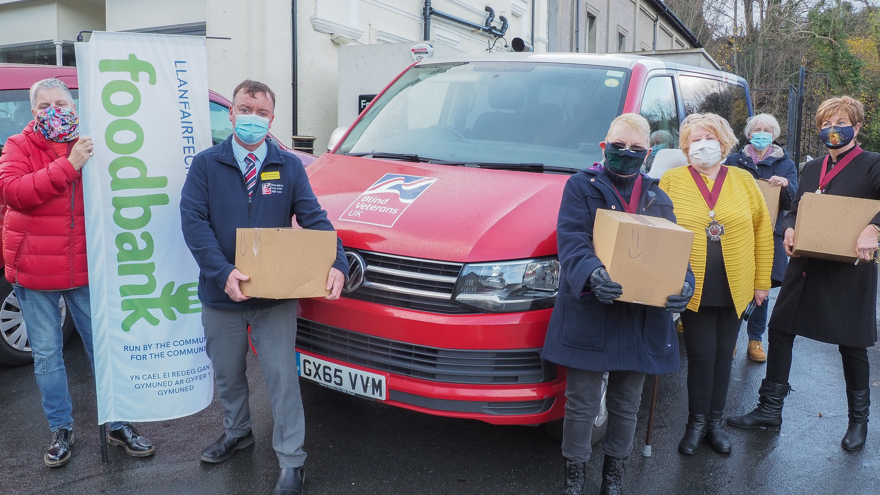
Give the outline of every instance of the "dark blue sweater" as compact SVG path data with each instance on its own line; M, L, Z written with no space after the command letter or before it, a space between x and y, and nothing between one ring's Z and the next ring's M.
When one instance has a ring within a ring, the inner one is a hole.
M335 230L312 190L304 167L297 157L271 144L267 146L267 155L258 174L254 196L249 200L242 173L234 156L230 137L223 142L198 154L193 160L182 191L180 207L182 229L185 241L200 269L198 293L202 304L220 309L252 310L279 304L279 300L253 299L241 302L233 302L224 291L227 279L234 267L237 228L258 228L291 227L294 214L298 225L307 229L331 231ZM333 267L347 274L348 266L341 242L337 237L337 256ZM272 174L277 171L279 178L263 180L264 176Z

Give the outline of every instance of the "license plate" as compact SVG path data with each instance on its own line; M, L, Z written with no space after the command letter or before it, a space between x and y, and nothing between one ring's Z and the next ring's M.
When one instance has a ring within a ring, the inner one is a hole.
M298 375L302 377L332 389L353 395L379 400L386 400L387 376L363 371L329 362L297 351L296 355Z

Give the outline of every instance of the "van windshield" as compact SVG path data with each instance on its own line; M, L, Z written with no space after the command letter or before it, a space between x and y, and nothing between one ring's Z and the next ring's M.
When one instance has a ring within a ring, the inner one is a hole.
M336 152L340 154L409 157L424 161L454 164L540 164L548 168L583 169L602 159L599 143L605 138L610 123L622 110L630 71L621 68L549 63L488 61L416 66L406 72L382 95L352 130Z

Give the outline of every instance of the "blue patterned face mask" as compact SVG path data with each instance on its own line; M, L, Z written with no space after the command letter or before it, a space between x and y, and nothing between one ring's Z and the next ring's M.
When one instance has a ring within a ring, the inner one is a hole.
M756 149L761 150L765 149L772 144L773 139L771 132L753 132L750 142Z
M249 145L253 145L258 143L265 138L268 132L270 119L254 114L234 114L236 117L234 131L236 136L243 142Z
M819 136L824 145L830 149L838 149L847 146L853 139L855 135L855 130L853 126L831 126L821 130Z

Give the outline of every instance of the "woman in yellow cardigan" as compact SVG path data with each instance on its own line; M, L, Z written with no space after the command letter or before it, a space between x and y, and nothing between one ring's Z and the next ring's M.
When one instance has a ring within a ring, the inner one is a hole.
M738 142L726 119L714 114L692 114L683 121L680 133L680 146L690 165L669 170L662 177L660 186L672 199L678 224L696 233L689 261L697 281L687 311L681 314L688 360L688 387L689 415L685 433L679 445L679 452L694 455L704 438L716 452L727 454L733 449L724 429L723 411L726 401L734 350L743 314L752 299L760 306L768 296L773 258L773 233L767 206L755 181L748 172L721 163Z

